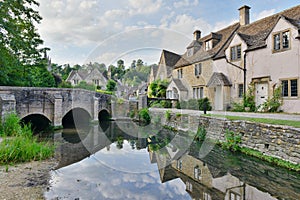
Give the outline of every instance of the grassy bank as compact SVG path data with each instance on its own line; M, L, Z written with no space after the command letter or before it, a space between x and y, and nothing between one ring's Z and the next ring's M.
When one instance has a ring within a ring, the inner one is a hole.
M46 142L38 142L38 138L34 136L32 131L30 125L25 125L21 126L20 120L16 114L10 114L5 117L4 122L0 127L0 137L4 138L0 145L0 164L3 165L11 164L30 161L37 160L43 160L53 156L54 152L54 145Z

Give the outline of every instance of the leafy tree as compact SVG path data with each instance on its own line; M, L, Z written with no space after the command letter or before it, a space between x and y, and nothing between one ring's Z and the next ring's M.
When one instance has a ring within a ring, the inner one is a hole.
M106 87L107 89L105 90L112 92L116 90L116 82L114 80L110 79L111 80L108 80Z
M149 87L149 91L148 95L151 97L163 98L166 97L166 90L168 86L169 82L166 80L156 80L150 84Z
M93 91L95 91L95 85L90 84L86 83L88 82L82 81L77 85L76 84L75 88L79 88L88 90Z
M131 69L135 69L136 67L136 60L133 60L131 64Z
M16 1L8 0L0 1L0 85L14 85L29 86L33 85L40 86L52 86L53 81L50 79L51 74L45 70L47 63L43 56L49 48L39 48L43 43L34 25L34 24L39 23L42 19L38 12L32 8L39 5L37 1L33 0L20 0ZM48 79L44 82L41 80L46 77ZM33 77L29 76L33 75Z

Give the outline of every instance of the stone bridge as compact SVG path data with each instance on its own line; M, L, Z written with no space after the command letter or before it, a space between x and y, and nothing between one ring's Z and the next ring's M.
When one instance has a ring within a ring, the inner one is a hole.
M0 116L3 120L5 114L15 111L21 119L26 119L35 116L48 120L53 126L57 127L62 126L64 122L69 120L76 115L80 121L95 120L101 120L110 116L111 112L111 105L110 101L111 99L110 95L101 94L91 91L81 89L59 88L40 88L18 87L8 87L0 86Z

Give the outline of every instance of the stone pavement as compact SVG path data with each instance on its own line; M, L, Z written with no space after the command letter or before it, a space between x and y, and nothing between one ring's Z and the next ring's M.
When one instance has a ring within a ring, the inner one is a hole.
M261 113L241 112L237 112L219 111L207 111L207 114L224 115L233 116L237 116L255 118L259 118L278 119L283 120L300 121L300 114L296 114L278 113ZM192 110L176 109L155 108L154 108L150 108L150 110L152 110L164 112L168 110L170 110L175 113L187 114L196 115L202 115L203 113L203 111Z

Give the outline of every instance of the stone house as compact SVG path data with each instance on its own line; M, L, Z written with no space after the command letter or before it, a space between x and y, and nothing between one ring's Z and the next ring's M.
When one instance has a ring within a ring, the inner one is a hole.
M106 89L107 79L97 68L93 68L95 69L87 70L81 70L83 69L77 70L72 70L69 75L66 81L69 82L74 86L78 85L81 81L84 81L88 83L89 84L93 84L96 86L100 86L102 90L103 89Z
M171 82L167 89L167 98L177 98L181 100L196 99L208 97L212 103L213 110L226 110L231 106L233 102L241 102L244 93L251 84L254 88L256 107L262 104L269 98L271 98L276 87L282 87L283 103L282 110L286 112L295 112L300 113L300 101L298 89L299 85L300 68L299 64L300 54L299 50L300 34L300 5L254 22L250 23L250 7L244 6L239 9L239 22L231 25L223 29L201 37L201 31L198 30L194 32L194 39L188 47L185 52L176 63L167 69L172 69L171 75L169 79ZM156 78L160 78L158 74L163 74L162 78L169 77L165 65L159 65L158 73ZM160 59L161 64L168 63L164 50Z

